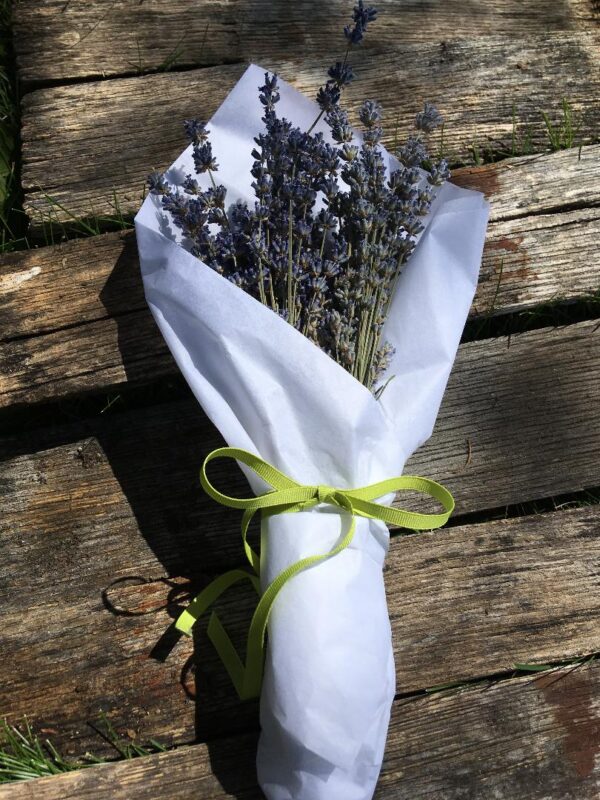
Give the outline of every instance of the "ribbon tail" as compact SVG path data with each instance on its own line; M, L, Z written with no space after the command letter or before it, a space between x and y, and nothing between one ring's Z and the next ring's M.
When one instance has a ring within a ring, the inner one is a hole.
M248 694L245 689L247 669L242 662L229 636L225 630L216 612L212 612L208 627L208 635L220 658L233 684L240 699L244 700L256 695Z
M253 658L251 653L247 653L247 667L243 664L229 636L225 630L216 612L213 611L210 618L207 633L234 685L241 700L249 699L259 695L262 672L262 654L259 652L259 660ZM260 579L244 570L237 569L227 572L210 583L189 605L176 620L176 628L187 635L191 635L192 628L201 615L230 587L243 580L249 580L259 596L261 592Z
M177 619L175 625L178 630L187 635L191 635L192 628L201 615L230 587L243 580L249 580L259 595L261 591L259 578L242 569L236 569L223 574L214 580L199 594L192 601Z

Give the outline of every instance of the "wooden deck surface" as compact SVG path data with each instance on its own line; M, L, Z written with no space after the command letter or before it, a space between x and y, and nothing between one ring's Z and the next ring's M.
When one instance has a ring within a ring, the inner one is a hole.
M45 221L67 222L72 218L115 213L115 204L124 213L138 209L148 168L165 168L188 144L182 134L181 120L200 113L207 118L214 113L245 68L244 63L186 71L46 88L28 93L23 100L23 183L26 209L37 228ZM494 36L430 44L405 44L378 54L359 49L353 58L359 77L349 88L345 100L353 119L363 97L378 97L385 110L384 144L390 145L410 129L414 116L426 98L438 104L445 117L444 146L452 161L470 159L473 143L483 149L488 144L511 146L514 113L531 125L533 143L540 147L545 138L540 110L558 107L565 96L581 116L581 139L586 142L598 131L600 116L597 99L600 94L600 32L585 31L510 38ZM270 59L264 66L275 70L296 87L313 96L324 79L323 56L298 59Z
M0 788L0 800L260 798L254 773L258 705L238 702L200 625L193 640L177 638L172 622L191 594L224 569L241 564L236 515L213 504L196 483L202 457L221 440L192 398L181 393L167 400L156 388L178 374L145 305L133 231L111 232L49 244L43 240L94 216L132 215L140 204L148 171L167 166L183 148L182 118L212 115L250 60L276 70L306 93L317 87L352 2L169 0L21 0L15 6L15 48L22 89L23 191L35 248L0 256L0 420L17 420L0 438L0 715L17 724L25 715L67 755L115 755L96 731L104 712L122 736L178 747L168 752ZM433 436L406 468L446 483L458 500L455 521L443 531L409 536L394 532L385 574L394 641L398 688L377 800L599 800L600 785L600 669L592 657L600 651L600 505L570 507L576 494L600 486L600 324L592 310L569 323L491 339L501 317L520 311L536 316L544 303L566 307L600 290L600 36L598 4L592 0L496 0L492 2L380 0L381 17L353 61L360 76L347 98L353 113L363 95L378 97L386 108L388 144L407 130L413 113L425 98L438 102L446 118L445 145L456 164L453 181L485 192L493 205L479 287L470 316L482 333L461 346ZM580 120L578 147L550 154L540 111L556 119L565 96ZM221 611L240 642L251 610L250 597L224 598ZM116 391L124 405L108 414L60 414ZM513 156L513 112L531 131L532 154ZM475 166L473 146L507 156L497 162ZM226 472L232 490L244 483L239 473ZM543 671L524 675L518 664L538 665ZM140 390L149 393L145 403L127 399Z

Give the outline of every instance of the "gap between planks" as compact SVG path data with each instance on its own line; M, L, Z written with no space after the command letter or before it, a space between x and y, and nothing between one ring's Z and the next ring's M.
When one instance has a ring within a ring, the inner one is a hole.
M33 91L23 97L22 121L24 209L31 219L33 235L40 235L44 220L70 224L74 218L117 215L116 202L122 213L131 213L139 207L149 171L166 168L186 146L181 120L194 116L211 117L244 70L244 65L227 65L177 73L168 73ZM445 118L444 140L446 152L453 161L469 160L472 142L482 145L490 138L510 146L513 114L532 126L533 142L538 151L548 144L540 111L559 116L561 99L566 96L581 119L580 141L598 137L599 111L595 98L600 92L600 34L579 33L520 38L487 37L432 45L402 44L383 54L357 50L355 62L361 78L349 87L345 101L354 121L361 99L372 95L382 102L387 120L385 144L390 146L411 129L413 117L426 98L439 106ZM276 70L300 90L312 97L323 79L323 64L307 58L301 61L269 59L263 66ZM65 208L65 212L48 200L48 195ZM382 83L381 74L390 76Z

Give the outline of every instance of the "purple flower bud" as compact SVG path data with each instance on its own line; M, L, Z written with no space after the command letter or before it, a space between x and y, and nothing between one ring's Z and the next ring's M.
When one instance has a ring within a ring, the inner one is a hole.
M376 102L372 100L365 100L363 103L359 112L359 118L365 127L370 128L376 125L381 121L382 115L381 106Z
M274 106L280 99L280 95L278 91L277 76L274 74L269 76L269 73L265 72L265 84L259 88L259 100L265 107L268 112L273 112Z
M338 104L340 97L340 89L336 84L329 82L326 85L320 88L317 94L316 101L321 109L326 112L331 112Z
M358 0L358 4L353 11L353 16L354 26L345 26L344 33L350 44L357 44L361 42L363 38L369 22L374 21L377 15L377 10L373 7L365 7L363 0Z
M410 136L402 147L399 148L396 154L400 162L407 167L419 167L425 159L427 154L424 144L415 136Z
M333 139L340 144L352 141L353 137L352 129L349 124L347 113L338 107L336 107L329 112L325 119L330 128Z
M443 118L434 105L428 102L425 102L423 111L419 112L416 116L415 125L417 129L429 133L443 123Z
M184 126L185 132L191 143L196 144L201 144L208 139L208 132L204 123L197 120L190 119L192 120L184 120Z
M153 194L162 195L169 195L171 190L162 173L154 172L148 176L147 180L149 189Z
M435 186L439 186L450 178L450 173L449 167L446 159L441 159L438 163L433 165L430 169L428 179L429 183Z
M341 87L348 85L355 77L352 68L349 64L343 63L338 61L328 69L328 74L331 80L336 84Z
M350 162L354 160L358 156L359 150L357 146L344 143L341 149L341 158L346 161Z
M199 184L192 176L188 174L184 180L183 184L183 188L186 193L193 195L198 195L200 192Z
M209 171L217 171L218 167L217 163L212 153L212 147L209 141L202 144L194 146L193 156L196 172L200 174Z

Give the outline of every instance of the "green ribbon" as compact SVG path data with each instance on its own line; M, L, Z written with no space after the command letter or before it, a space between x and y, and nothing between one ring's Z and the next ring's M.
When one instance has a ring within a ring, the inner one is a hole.
M446 488L432 480L415 476L401 476L355 489L340 489L324 485L304 485L295 481L256 455L241 449L226 447L212 451L204 461L200 475L201 484L208 495L221 505L244 510L241 526L243 547L254 574L242 569L229 571L212 582L194 599L176 621L176 628L189 636L198 618L229 588L240 581L250 580L260 598L249 628L245 665L241 660L216 613L212 612L207 631L241 699L250 699L259 695L262 681L267 624L274 601L285 584L297 573L336 555L349 546L354 536L357 516L381 520L393 526L415 530L429 530L443 526L454 509L454 499ZM264 516L303 511L319 504L334 505L347 512L352 519L349 529L336 546L327 552L303 558L283 570L269 585L261 596L260 576L260 558L247 541L247 532L253 516L260 510ZM248 466L274 489L262 495L249 498L234 498L219 492L210 482L206 473L207 464L218 458L230 458ZM441 503L445 512L436 514L422 514L399 509L373 502L377 498L401 490L413 490L430 496Z

